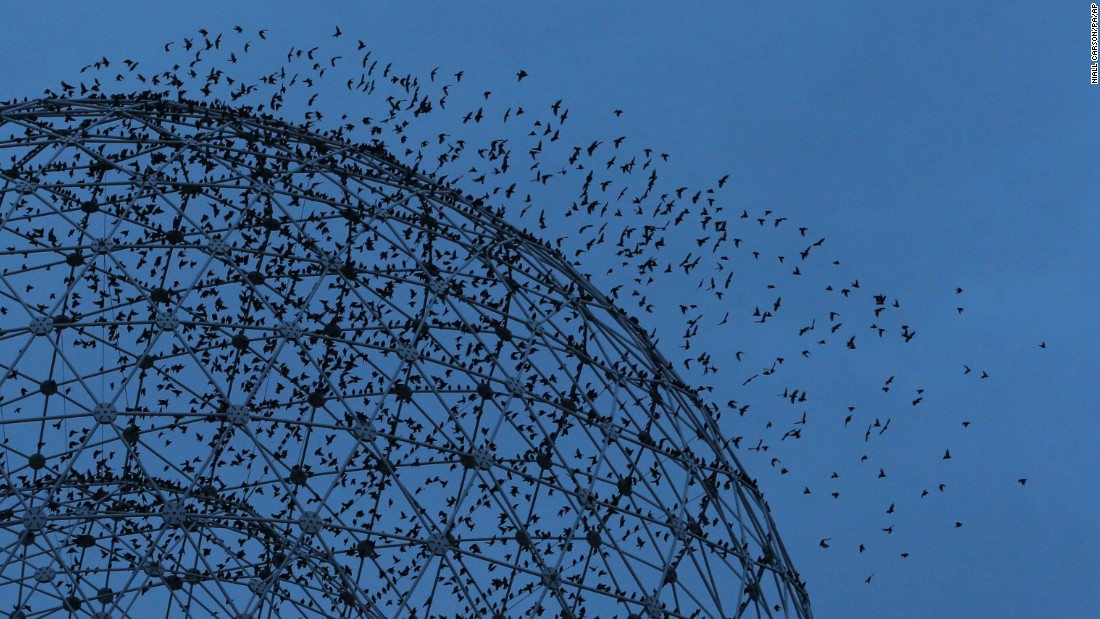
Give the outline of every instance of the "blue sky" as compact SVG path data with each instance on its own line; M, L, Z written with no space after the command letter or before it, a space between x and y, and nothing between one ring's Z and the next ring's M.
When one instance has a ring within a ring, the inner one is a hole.
M502 2L442 3L225 3L219 2L13 3L0 27L0 99L37 95L100 56L157 60L164 43L205 27L212 31L271 29L272 50L328 41L335 24L408 72L465 71L471 86L539 102L565 99L575 140L614 133L673 155L661 174L674 185L702 186L730 173L722 202L729 212L773 210L826 239L830 259L842 260L843 276L900 299L917 337L906 346L870 343L852 355L839 346L787 368L814 396L804 440L775 445L767 455L746 452L745 462L762 486L819 617L1086 617L1098 605L1097 442L1096 400L1100 242L1095 169L1100 160L1099 86L1089 85L1089 5L1077 1L1042 3L722 3L563 3L537 8ZM703 341L721 368L714 399L753 401L752 414L722 420L729 433L754 437L765 420L796 414L767 399L782 383L740 385L754 370L730 358L736 349L761 359L787 345L784 334L742 322ZM681 326L673 300L690 299L692 285L654 290L667 309L646 317L672 359ZM807 288L784 293L788 304L818 311L835 299ZM875 417L894 419L890 434L865 446L862 429ZM746 267L747 287L770 281L771 271ZM858 428L842 428L842 410L855 404ZM920 387L927 391L919 408L903 398ZM962 373L964 364L991 375L987 381ZM781 476L768 462L777 456L792 473ZM520 67L530 73L520 92L513 76ZM891 394L879 389L890 375L898 377ZM723 306L709 302L707 316L721 316ZM587 265L594 275L606 270L597 261Z

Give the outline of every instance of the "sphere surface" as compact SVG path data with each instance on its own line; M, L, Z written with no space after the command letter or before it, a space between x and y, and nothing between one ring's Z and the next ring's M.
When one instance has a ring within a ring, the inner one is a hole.
M0 106L0 413L4 486L0 494L0 612L115 617L181 616L256 617L734 617L809 616L808 602L761 498L695 392L685 386L640 328L549 247L504 222L499 215L393 160L381 147L356 144L228 107L137 97L27 101Z

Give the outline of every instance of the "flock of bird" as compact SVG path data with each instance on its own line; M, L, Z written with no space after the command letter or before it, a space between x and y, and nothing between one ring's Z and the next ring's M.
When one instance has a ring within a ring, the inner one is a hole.
M839 479L838 472L792 472L772 454L806 435L813 424L839 423L869 447L891 428L892 416L866 414L854 403L839 411L806 414L811 395L805 386L778 386L788 368L800 363L805 367L828 350L853 351L889 343L902 346L921 336L898 297L871 289L857 278L841 275L840 260L827 258L827 240L774 209L727 209L718 197L731 178L728 173L698 188L667 182L660 172L671 156L660 149L634 146L626 134L571 139L567 122L572 112L563 100L522 105L488 89L470 87L464 71L434 68L425 77L398 71L394 64L376 57L366 42L352 39L338 26L323 45L300 45L275 53L268 31L238 27L224 33L204 31L165 44L163 59L120 60L102 57L82 68L78 79L63 81L48 96L76 98L145 91L165 96L223 102L259 115L283 116L338 139L365 143L387 151L417 172L486 206L563 253L582 271L595 271L590 278L645 328L674 321L683 327L677 361L705 401L725 401L725 407L707 404L716 421L726 412L738 415L722 427L737 433L730 442L760 456L783 475L798 476L805 495L814 495L812 476ZM891 375L880 384L884 397L899 397L906 408L926 406L935 391ZM784 350L747 348L722 356L715 342L753 329L773 334ZM934 480L913 499L892 496L884 513L891 515L907 503L946 491L946 483ZM512 93L538 78L519 67L501 90ZM959 373L982 382L990 378L988 371L959 362ZM774 394L785 406L754 400L749 394ZM626 112L615 108L604 123L611 128ZM867 478L888 478L883 467L868 468ZM823 537L818 547L833 550L832 537ZM800 409L800 416L786 417L788 405ZM340 100L357 102L325 107L328 99ZM951 460L950 446L942 446L942 461ZM893 524L881 528L880 535L894 535ZM758 281L744 275L745 270L763 274ZM870 540L851 550L863 554ZM964 315L964 305L959 301L953 312ZM823 491L838 501L840 490ZM685 288L691 296L667 294Z

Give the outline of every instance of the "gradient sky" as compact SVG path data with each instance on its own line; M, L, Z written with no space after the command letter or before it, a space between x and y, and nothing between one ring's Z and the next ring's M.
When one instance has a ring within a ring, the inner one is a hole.
M663 175L700 187L729 172L723 203L729 212L774 210L829 240L828 249L864 286L901 297L919 335L911 346L868 347L857 357L836 349L792 370L816 397L804 440L761 455L745 452L744 463L760 480L791 556L807 581L816 617L1093 617L1100 606L1097 457L1100 428L1097 406L1100 282L1100 211L1096 186L1100 151L1100 86L1089 85L1089 3L1077 2L592 3L564 2L537 9L509 2L323 3L241 2L12 2L0 24L0 99L39 95L95 58L156 58L164 43L198 29L270 28L275 49L327 40L336 24L409 72L458 71L486 89L509 88L519 67L529 72L524 96L541 101L566 100L575 136L619 133L673 155ZM758 350L772 344L757 331L726 330L708 339L723 373L714 399L747 398L739 389L745 370L730 358L734 350ZM861 428L842 429L840 412L847 404L894 421L891 435L865 450ZM727 432L751 436L774 402L755 400L756 417L723 419ZM904 394L926 387L926 401L915 409L878 389L892 374ZM677 326L674 313L649 319L674 359ZM963 363L990 374L986 381L963 375ZM793 472L783 477L768 462L775 455ZM872 466L892 472L887 481L869 474ZM933 497L917 500L921 488L933 488ZM869 452L874 464L857 462Z

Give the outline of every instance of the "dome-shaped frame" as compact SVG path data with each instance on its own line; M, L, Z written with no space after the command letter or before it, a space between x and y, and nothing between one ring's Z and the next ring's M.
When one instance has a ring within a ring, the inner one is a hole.
M808 601L762 499L696 392L687 387L638 326L547 245L507 224L498 213L397 162L381 146L365 146L241 110L145 95L127 98L34 100L0 106L0 460L0 597L14 616L43 616L62 610L77 616L361 617L810 617Z

